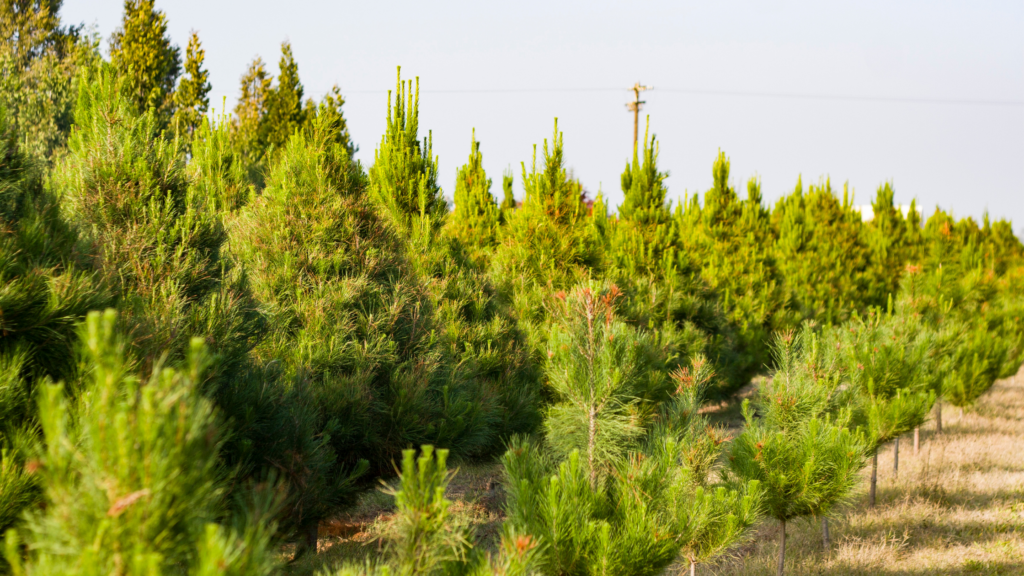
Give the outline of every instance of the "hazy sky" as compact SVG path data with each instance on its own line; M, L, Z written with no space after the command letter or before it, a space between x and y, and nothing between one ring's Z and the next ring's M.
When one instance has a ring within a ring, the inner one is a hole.
M748 177L759 175L768 202L791 190L801 173L805 183L829 176L835 188L849 181L859 205L869 203L879 183L892 179L898 203L917 198L929 214L936 204L962 215L1013 218L1015 231L1024 226L1024 1L693 2L425 1L237 1L156 0L168 16L172 39L184 49L189 30L197 30L206 50L214 101L233 107L241 74L253 57L262 56L276 76L281 41L291 40L307 95L319 97L337 82L347 100L345 112L363 164L371 163L385 126L386 91L395 85L395 66L421 82L421 134L432 128L445 193L450 199L456 170L468 157L471 129L475 127L495 194L500 194L501 170L514 166L517 195L522 196L520 162L530 160L533 144L550 138L554 116L563 130L567 162L590 191L602 189L614 208L622 201L619 178L632 147L632 115L624 108L635 80L656 88L644 95L652 129L661 143L660 166L667 171L670 197L707 190L717 149L723 149L732 159L732 181L743 191ZM118 0L64 0L64 22L93 25L106 41L121 19L123 3Z

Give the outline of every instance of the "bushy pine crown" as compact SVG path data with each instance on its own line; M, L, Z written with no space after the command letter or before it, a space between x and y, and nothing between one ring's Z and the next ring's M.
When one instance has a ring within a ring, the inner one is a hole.
M543 145L544 162L542 170L538 172L537 165L536 145L534 148L533 159L530 172L522 162L522 171L525 193L523 208L532 212L540 214L561 225L574 224L586 214L581 196L583 188L578 181L571 178L564 162L563 134L558 130L558 123L556 117L550 149L546 138Z
M845 186L842 200L837 197L827 179L818 185L812 185L805 194L801 179L792 194L779 200L771 216L772 225L778 238L775 257L785 287L794 307L805 318L834 322L846 319L851 311L866 309L868 305L881 305L885 303L872 300L871 285L875 279L861 215L852 209L852 201Z
M387 128L375 155L374 163L368 173L370 195L385 208L392 217L402 224L409 225L414 216L435 218L447 212L447 203L443 197L437 179L437 161L432 152L432 139L430 135L421 142L418 137L419 82L417 77L414 92L412 80L404 83L401 79L399 66L393 105L389 90Z
M467 163L458 170L456 177L456 186L454 196L455 208L448 220L456 237L468 245L487 246L494 244L500 222L499 209L490 191L491 182L483 168L479 142L475 138L475 129L471 142L471 151Z
M625 200L618 210L620 219L634 221L640 224L662 224L667 221L670 213L665 201L667 191L663 181L668 177L668 172L659 172L657 165L658 147L653 134L648 141L649 125L648 116L648 126L645 132L642 153L634 143L632 163L628 163L621 177L621 186Z

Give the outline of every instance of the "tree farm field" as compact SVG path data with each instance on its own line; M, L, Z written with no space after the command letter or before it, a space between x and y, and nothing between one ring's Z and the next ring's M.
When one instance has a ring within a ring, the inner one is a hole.
M941 434L936 433L934 419L921 428L920 451L914 454L912 434L902 438L898 474L894 476L892 445L879 451L878 502L870 509L866 493L868 470L863 471L864 481L849 503L830 520L831 548L823 550L820 520L815 518L789 523L786 574L800 575L864 576L879 574L905 576L978 574L982 575L1024 575L1024 454L1019 445L1024 436L1024 369L1014 377L998 381L973 409L961 414L947 405ZM321 525L317 556L309 556L290 566L290 575L314 574L320 569L381 553L392 535L393 499L380 490L365 495L355 511ZM459 465L447 492L457 522L473 527L480 543L492 551L497 546L504 514L500 463ZM719 562L697 568L697 574L720 576L767 576L775 573L778 554L778 525L765 519L746 543L735 548ZM711 408L712 420L739 432L738 399ZM685 574L688 566L679 563L665 572Z

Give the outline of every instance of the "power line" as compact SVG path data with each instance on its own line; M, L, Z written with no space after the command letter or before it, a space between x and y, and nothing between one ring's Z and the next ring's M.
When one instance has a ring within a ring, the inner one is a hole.
M1024 100L1003 100L960 98L898 97L843 94L827 94L749 91L690 89L659 88L659 92L703 96L727 96L734 97L809 100L910 104L962 105L971 106L1024 107ZM424 94L515 94L590 93L633 92L632 88L628 89L616 88L511 88L507 89L446 89L420 90ZM385 94L390 90L378 89L343 90L343 95L364 94Z

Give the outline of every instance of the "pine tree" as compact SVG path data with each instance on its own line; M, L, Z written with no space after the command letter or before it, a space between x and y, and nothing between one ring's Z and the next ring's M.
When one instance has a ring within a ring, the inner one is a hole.
M825 517L830 510L849 496L864 465L865 444L861 436L847 429L848 417L835 409L842 391L839 380L833 371L817 371L813 362L804 371L793 362L793 348L783 345L780 360L780 370L757 398L756 412L761 417L757 419L748 399L743 402L745 428L733 443L729 460L731 470L739 478L758 481L763 489L763 502L767 515L780 522L778 576L784 575L787 521L810 515Z
M417 77L414 92L412 81L402 82L399 68L393 106L389 90L387 129L375 154L374 163L368 172L370 196L386 209L389 216L407 228L411 227L417 215L421 224L432 230L439 225L438 218L447 213L447 204L442 195L437 179L437 159L433 155L431 134L421 142L418 137L419 119L419 82Z
M262 122L267 144L276 148L281 148L286 144L294 132L302 127L307 119L303 101L304 89L299 78L298 67L293 55L290 42L284 41L281 46L281 57L279 63L279 73L277 77L277 85L270 89L266 96L266 112Z
M514 175L510 167L503 174L502 184L503 192L503 198L500 207L503 221L507 221L510 217L511 213L516 209L517 205L513 192Z
M47 507L31 512L24 528L7 534L6 558L17 574L100 574L118 572L154 574L182 570L197 573L209 570L231 574L270 574L277 566L277 553L272 544L274 525L240 510L235 521L221 524L230 515L225 488L226 474L217 459L223 432L212 405L199 391L210 360L200 339L194 339L180 368L155 364L150 375L136 375L128 347L116 330L116 314L110 309L104 314L91 312L82 331L83 359L82 380L69 386L47 385L39 398L40 425L46 446L35 466L45 488ZM81 395L77 403L68 398L70 389ZM20 557L18 544L26 543L26 558ZM265 514L269 507L251 511Z
M833 192L829 180L813 186L805 192L799 179L793 194L779 200L771 216L772 226L778 238L775 250L775 259L787 296L796 310L804 319L816 319L826 323L843 321L852 310L863 311L870 305L884 305L884 301L872 300L870 289L872 281L871 252L867 245L861 215L852 209L852 200L845 189L841 201Z
M85 259L76 249L76 234L60 216L58 203L44 190L40 162L28 156L18 147L19 136L0 108L0 287L1 326L4 335L0 340L0 511L0 532L19 522L27 508L37 504L41 495L38 477L25 468L32 455L37 421L34 405L41 384L48 379L68 379L74 375L76 367L76 325L89 310L106 306L110 303L109 295L89 271Z
M659 225L667 222L669 213L665 205L666 191L664 180L668 177L668 173L659 171L657 165L658 147L652 135L648 143L649 121L648 116L648 126L645 132L641 162L636 144L634 147L632 163L628 163L621 177L621 186L624 196L624 202L619 208L619 217L624 220L632 221L642 225L654 224Z
M209 100L208 95L211 89L209 81L209 74L203 67L205 56L205 52L200 43L197 33L193 31L190 35L189 42L186 49L186 58L184 66L184 72L186 76L182 78L174 93L174 102L175 110L172 124L176 132L183 135L190 140L201 124L209 108Z
M932 343L932 334L911 315L895 311L891 297L888 311L872 310L864 320L858 318L843 327L842 338L836 343L842 348L847 374L860 398L860 423L865 430L872 461L872 472L870 490L870 504L875 505L877 473L877 452L881 445L893 440L923 424L935 400L935 394L931 389L928 373L932 368L929 354Z
M741 200L729 182L730 162L723 152L719 152L713 167L713 185L705 195L702 207L696 194L676 215L675 223L681 249L697 261L703 278L717 294L730 322L735 326L741 352L737 360L738 381L746 381L770 362L769 345L771 331L784 329L792 324L780 276L773 252L776 239L771 229L768 211L761 205L760 182L753 178L748 182L747 200Z
M585 468L595 489L600 477L609 472L607 466L619 460L645 431L645 419L652 417L652 403L665 398L668 383L658 365L658 356L649 337L630 328L615 318L615 306L621 293L615 285L600 291L594 286L577 288L569 296L559 293L554 304L559 323L548 340L547 380L555 398L545 421L547 440L558 455L564 457L576 449L583 455Z
M173 94L176 81L181 72L180 49L172 44L167 32L166 14L155 8L155 0L125 0L122 25L110 37L110 63L124 79L123 88L140 113L152 108L158 125L161 129L167 126L174 111L175 105Z
M495 242L500 222L500 214L499 209L490 191L491 182L483 168L479 142L475 138L475 129L471 142L471 150L468 162L458 170L454 195L455 208L447 221L452 235L468 246L489 247Z
M317 117L326 116L326 125L335 126L334 141L348 151L350 157L354 157L359 148L352 141L348 130L348 126L342 110L345 102L339 87L335 85L321 100L315 108L314 113L306 115L307 126Z

